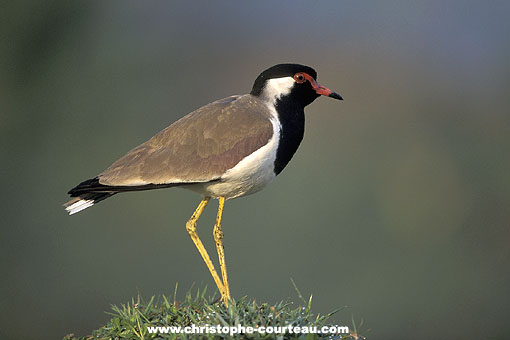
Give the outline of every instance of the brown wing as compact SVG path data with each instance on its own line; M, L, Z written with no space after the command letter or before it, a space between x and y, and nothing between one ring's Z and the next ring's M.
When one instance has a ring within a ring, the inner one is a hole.
M217 179L247 156L266 144L273 135L273 129L267 106L258 99L250 95L228 97L204 106L177 121L159 133L143 144L135 148L114 163L106 170L98 176L100 184L115 186L127 186L136 185L190 182L205 182Z

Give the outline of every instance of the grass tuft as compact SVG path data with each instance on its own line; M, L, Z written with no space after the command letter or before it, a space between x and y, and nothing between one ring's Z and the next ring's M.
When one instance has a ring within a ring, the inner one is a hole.
M257 303L255 299L242 298L238 300L232 300L227 308L215 295L211 297L206 296L207 288L197 289L194 294L190 288L182 302L176 300L177 287L172 298L162 295L157 298L153 296L146 302L139 296L129 303L118 306L112 306L111 319L106 325L92 332L90 336L76 337L72 334L65 336L63 340L135 340L158 339L292 339L314 340L323 339L339 340L344 339L365 339L356 333L356 327L350 327L351 334L258 334L260 333L231 335L223 334L150 334L147 328L151 326L155 327L178 326L184 327L193 325L230 326L241 325L245 327L270 326L316 327L319 329L323 326L333 326L328 321L333 314L342 309L338 309L325 315L314 315L311 310L312 298L305 300L293 282L295 289L302 304L296 306L291 302L282 302L272 305L265 303Z

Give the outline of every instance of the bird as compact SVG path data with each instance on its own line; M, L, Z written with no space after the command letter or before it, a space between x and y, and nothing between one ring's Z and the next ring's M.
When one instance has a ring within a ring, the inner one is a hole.
M297 150L304 136L305 122L304 108L320 96L343 100L341 95L317 83L317 72L309 66L288 63L275 65L261 72L255 80L250 94L230 96L205 105L174 122L144 143L134 148L97 176L82 182L67 192L72 199L63 205L70 216L119 193L176 187L186 188L202 195L202 200L186 224L186 229L204 261L221 295L221 299L227 306L231 298L226 266L221 223L225 201L258 192L282 172ZM221 279L197 233L197 221L212 197L219 200L219 204L213 232L221 273Z

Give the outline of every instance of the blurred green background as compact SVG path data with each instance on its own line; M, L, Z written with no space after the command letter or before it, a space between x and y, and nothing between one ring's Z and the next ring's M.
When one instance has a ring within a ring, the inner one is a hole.
M347 304L349 308L335 316L340 325L364 318L368 329L361 332L373 339L508 339L510 302L510 198L510 113L510 6L508 1L304 1L212 2L62 1L4 2L0 7L0 79L1 231L2 309L0 339L58 339L70 332L83 336L107 321L110 304L125 303L139 291L143 297L172 292L177 281L182 292L194 282L215 287L184 226L201 197L179 189L119 195L69 218L62 208L68 188L99 173L119 157L183 115L215 99L249 91L256 76L267 67L280 62L298 62L317 68L320 83L344 95L344 103L322 97L308 107L305 140L291 163L273 184L260 193L227 203L224 217L225 247L234 298L247 295L261 301L276 302L289 297L297 299L290 280L292 276L304 294L314 293L314 311L324 313ZM217 203L213 202L199 223L199 233L213 254L212 231Z

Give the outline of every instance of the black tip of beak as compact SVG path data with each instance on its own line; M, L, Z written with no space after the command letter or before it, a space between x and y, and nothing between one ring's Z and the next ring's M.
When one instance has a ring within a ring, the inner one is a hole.
M332 93L327 96L333 98L335 99L342 100L343 100L342 96L339 94L335 92L332 92Z

